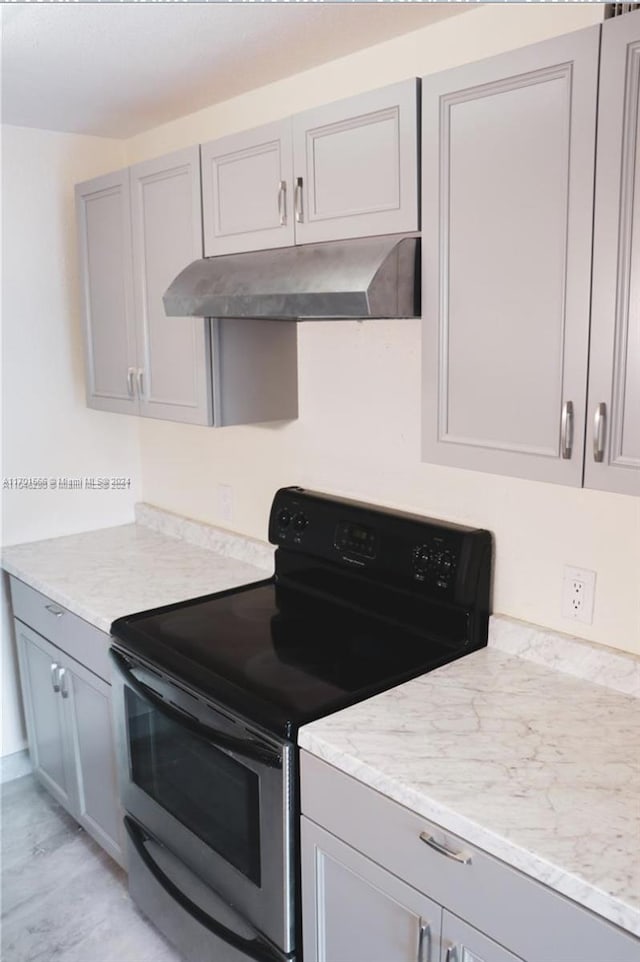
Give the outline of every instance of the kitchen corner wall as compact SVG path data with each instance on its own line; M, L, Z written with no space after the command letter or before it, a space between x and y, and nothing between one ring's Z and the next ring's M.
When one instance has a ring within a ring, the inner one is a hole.
M2 126L2 162L2 543L7 544L41 539L133 520L133 506L139 495L139 454L136 419L89 410L85 403L73 183L124 165L124 143L110 139ZM2 587L2 737L0 755L21 751L25 743L15 676L15 650L4 581ZM133 480L129 491L10 489L3 481L13 478L78 478L126 476Z
M633 498L445 468L420 463L420 322L309 322L299 325L300 418L293 423L213 430L145 420L140 426L143 496L146 502L264 539L271 497L278 486L294 483L491 529L496 541L494 611L625 649L640 652L640 504ZM264 123L315 105L411 76L419 76L587 26L603 19L600 5L518 5L488 5L220 104L133 138L127 145L127 160L134 162L191 144ZM565 563L597 571L596 602L593 626L566 621L560 616L563 569ZM233 487L233 521L225 524L218 514L217 486L221 483Z

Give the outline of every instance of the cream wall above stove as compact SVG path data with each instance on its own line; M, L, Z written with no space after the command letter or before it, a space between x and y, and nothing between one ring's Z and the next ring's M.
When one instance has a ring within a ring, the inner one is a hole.
M143 499L171 510L264 539L271 496L278 486L294 483L492 529L497 543L494 606L496 611L616 647L640 652L640 504L633 498L445 468L420 462L420 322L410 320L299 324L300 418L293 423L213 430L149 421L140 424ZM603 6L486 5L463 16L439 23L172 122L130 140L125 147L131 162L264 123L312 106L414 75L419 76L600 22ZM561 617L562 567L567 564L597 571L595 613L592 627ZM231 523L218 514L217 484L232 487L233 515Z

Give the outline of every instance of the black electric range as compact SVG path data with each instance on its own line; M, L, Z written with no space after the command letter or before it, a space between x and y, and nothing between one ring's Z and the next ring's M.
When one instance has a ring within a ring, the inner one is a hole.
M393 511L294 487L276 492L271 511L268 538L277 546L274 577L237 588L118 619L112 626L113 696L130 893L137 904L179 949L183 957L198 962L299 962L301 939L297 730L300 726L444 664L487 644L493 542L488 532Z
M280 735L293 737L299 726L450 661L486 643L490 596L492 544L489 532L415 516L293 487L278 490L273 502L269 526L269 541L278 545L273 578L119 619L111 626L118 645Z

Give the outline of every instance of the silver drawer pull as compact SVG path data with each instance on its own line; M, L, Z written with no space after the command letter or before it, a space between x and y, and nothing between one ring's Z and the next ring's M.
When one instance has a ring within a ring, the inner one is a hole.
M58 673L59 667L57 663L52 663L50 668L51 676L51 680L52 686L54 693L60 693L60 687Z
M435 840L435 838L426 832L421 832L419 837L427 845L445 856L463 864L471 864L472 860L471 854L463 851L457 852L451 850Z
M67 688L66 677L66 669L61 667L58 671L58 681L60 688L61 695L65 699L69 697L69 693Z
M455 945L452 945L447 948L445 959L445 962L458 962L458 956L457 951Z
M420 921L418 944L417 962L430 962L430 958L431 954L430 950L431 934L430 924L422 919Z
M52 604L45 605L45 607L48 611L56 617L60 617L64 615L65 611L61 609Z

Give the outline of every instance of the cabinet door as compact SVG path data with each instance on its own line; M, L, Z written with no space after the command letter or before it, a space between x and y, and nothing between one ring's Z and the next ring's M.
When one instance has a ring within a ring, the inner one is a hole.
M133 376L136 365L136 347L133 310L129 173L124 169L75 186L77 226L84 319L84 334L88 407L120 413L138 413L138 403L134 388Z
M137 353L136 385L141 415L198 424L211 424L211 395L208 320L194 317L165 317L162 297L170 283L185 266L202 256L202 236L199 150L197 146L133 166L130 171L132 215L134 280Z
M20 676L28 735L30 756L35 773L55 798L74 816L77 811L77 787L73 755L70 743L67 717L61 694L60 671L64 667L60 659L60 651L16 619L15 625L20 671Z
M594 161L599 27L594 27L423 79L423 461L574 485L582 484L585 393L588 352Z
M294 175L296 179L295 230L297 243L304 243L415 230L419 229L418 192L418 81L413 79L307 111L293 117Z
M589 376L589 393L585 474L585 486L640 495L640 79L640 16L624 16L603 24L599 100L595 208L591 346Z
M122 816L119 803L111 706L111 687L79 664L72 662L66 679L71 723L71 733L77 773L78 795L78 820L108 853L122 865L123 860L121 841Z
M431 962L438 962L441 910L439 906L309 820L302 816L302 872L303 946L305 962Z
M495 942L455 916L445 910L443 914L442 925L442 942L440 962L520 962L520 957L513 954Z
M294 243L292 183L291 121L287 119L210 142L201 146L204 237L205 256L288 246Z

